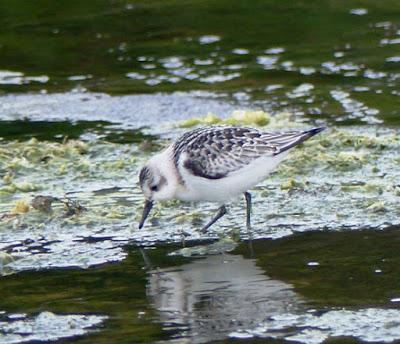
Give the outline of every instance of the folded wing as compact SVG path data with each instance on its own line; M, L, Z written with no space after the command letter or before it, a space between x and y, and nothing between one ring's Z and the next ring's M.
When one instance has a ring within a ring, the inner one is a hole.
M291 148L300 143L324 129L325 128L315 128L310 130L304 131L272 132L263 132L256 129L250 128L224 127L216 127L200 128L185 134L175 143L174 150L174 159L177 166L181 165L194 175L210 179L219 179L248 165L255 160L264 156L273 156L281 153Z

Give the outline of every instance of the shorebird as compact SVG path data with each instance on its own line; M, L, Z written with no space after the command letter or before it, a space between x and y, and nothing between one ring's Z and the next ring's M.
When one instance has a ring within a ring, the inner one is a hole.
M251 221L251 196L248 190L265 179L287 155L290 149L325 129L320 127L300 131L272 132L264 132L253 128L226 126L213 126L200 128L187 132L163 151L153 156L140 171L139 182L145 198L145 203L138 229L142 228L155 202L175 199L183 201L204 201L217 202L220 206L216 215L201 229L203 233L227 212L225 204L240 194L244 194L246 205L246 226L250 231Z

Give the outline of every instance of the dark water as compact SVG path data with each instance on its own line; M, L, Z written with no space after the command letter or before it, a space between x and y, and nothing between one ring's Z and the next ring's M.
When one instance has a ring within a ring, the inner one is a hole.
M40 140L61 141L65 139L78 139L84 137L91 139L101 139L109 142L124 143L139 143L145 140L155 140L154 136L143 134L140 129L132 130L128 131L113 127L112 123L104 121L77 121L73 122L69 121L41 121L17 120L15 121L2 121L2 125L0 128L0 137L7 141L14 140L24 141L33 138Z
M139 160L181 131L174 125L179 121L213 112L223 117L236 109L246 108L292 112L297 123L339 126L368 136L375 128L380 139L398 132L400 110L400 1L390 0L252 1L200 0L148 1L0 0L0 143L10 144L35 138L40 142L62 142L68 139L81 139L91 144L86 166L79 152L69 153L79 173L70 168L68 182L75 190L65 189L59 167L46 169L54 178L40 177L46 167L26 166L25 154L13 178L29 176L30 167L36 179L57 193L68 192L96 208L105 208L103 214L122 204L133 208L117 223L89 219L85 228L47 219L43 224L0 225L4 241L0 243L0 335L0 343L56 341L86 343L117 343L294 342L307 343L400 342L399 226L388 227L400 213L395 201L399 197L394 146L360 146L369 156L360 161L366 168L343 173L346 184L335 183L345 204L357 205L357 220L350 218L351 211L331 214L335 225L316 232L311 221L309 230L304 229L313 214L297 212L288 207L279 214L269 213L282 203L268 204L268 197L258 195L257 236L265 239L241 243L232 252L198 258L169 255L181 247L177 233L182 229L175 212L189 213L189 207L163 211L162 220L144 233L130 232L140 196L132 185ZM34 195L35 191L6 192L10 158L3 150L0 155L0 206ZM87 168L93 157L100 166L119 159L133 167L104 172ZM309 193L296 189L280 196L280 202L287 194L298 202L318 191L311 182ZM13 254L24 263L9 274L5 253ZM303 233L288 232L279 216L301 224ZM336 189L330 190L316 200L327 209ZM366 207L365 224L381 223L374 228L361 228L360 217ZM320 169L321 179L339 174ZM367 185L358 182L363 171L369 175ZM138 237L152 247L138 249ZM232 228L241 221L231 214ZM383 156L388 164L374 167ZM25 151L36 153L33 143ZM100 141L120 144L109 147ZM209 243L195 241L188 246ZM96 256L92 248L103 251Z
M278 331L256 329L263 323L267 324L271 317L288 314L313 314L317 319L332 310L355 311L347 327L341 324L331 330L336 337L341 330L347 336L359 337L357 326L364 325L364 340L379 342L390 339L398 339L397 320L385 315L386 309L396 307L396 301L400 296L398 281L399 267L398 247L400 238L395 228L384 232L366 231L347 233L308 233L274 241L254 241L252 253L247 243L243 243L231 253L203 258L181 258L168 256L176 247L170 246L147 249L142 252L135 246L124 247L128 255L124 261L117 264L109 264L86 270L66 269L24 273L1 278L0 290L2 295L0 307L12 313L26 312L32 314L39 312L105 314L109 316L98 333L78 340L79 343L143 343L174 338L180 343L222 340L226 336L236 331L254 329L253 336L258 337L274 337L281 338L301 333L305 328L285 325ZM362 316L363 309L376 309L374 333L369 333L368 328L371 318ZM311 326L323 333L328 330L306 322L303 327ZM339 323L343 314L339 313L331 318ZM312 336L306 337L301 342L311 342ZM384 332L392 326L395 333Z
M89 90L114 94L146 93L200 90L227 92L228 97L240 100L251 99L277 111L288 108L313 119L323 118L338 122L366 123L381 121L391 124L398 124L400 62L398 52L400 3L394 0L376 1L272 1L207 1L87 1L4 1L0 2L0 90L7 92L45 91L50 92L70 90L79 86Z

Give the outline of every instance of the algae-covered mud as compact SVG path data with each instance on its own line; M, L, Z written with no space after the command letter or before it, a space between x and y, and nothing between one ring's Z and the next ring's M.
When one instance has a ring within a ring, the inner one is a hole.
M197 240L201 238L216 238L221 235L246 238L248 233L243 230L244 212L241 198L230 205L230 214L204 236L197 231L215 211L215 204L158 203L145 229L138 231L137 226L143 202L138 182L138 172L152 151L161 149L169 143L168 138L141 143L123 144L98 141L65 140L61 142L31 140L22 142L12 141L3 142L0 152L3 175L0 186L1 248L14 259L5 265L5 273L39 267L76 266L85 267L126 258L121 246L132 240L141 245L151 245L161 242L179 242L183 240ZM294 150L274 175L254 189L253 238L274 238L283 237L299 231L374 228L384 228L398 223L400 190L398 183L400 175L398 151L400 146L397 130L380 128L333 128ZM236 111L223 120L214 115L182 122L180 126L206 121L212 118L213 123L265 124L264 129L293 125L292 116L287 113L272 115L259 111ZM178 134L182 129L171 129Z
M280 343L285 342L308 343L338 342L385 343L400 342L399 243L400 188L399 89L400 2L394 0L252 1L140 1L100 0L95 2L42 0L38 2L0 0L0 249L0 342L165 343ZM138 172L147 159L189 129L214 124L248 126L271 130L328 126L326 130L295 149L277 171L253 190L252 241L245 227L244 198L231 201L228 214L203 235L197 231L215 214L217 204L157 203L142 231L137 228L144 201L138 183Z

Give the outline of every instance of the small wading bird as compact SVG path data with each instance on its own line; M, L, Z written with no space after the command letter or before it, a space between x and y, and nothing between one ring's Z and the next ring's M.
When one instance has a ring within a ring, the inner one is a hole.
M246 203L247 212L246 223L250 231L251 196L248 190L265 179L270 173L287 155L289 149L299 144L325 129L322 127L301 131L273 132L263 132L256 129L224 126L214 126L196 129L186 133L164 151L153 156L141 170L139 178L140 185L145 198L145 205L138 228L142 228L155 201L162 201L174 199L185 201L209 201L221 204L215 217L202 228L203 233L227 212L224 204L240 194L244 194Z

